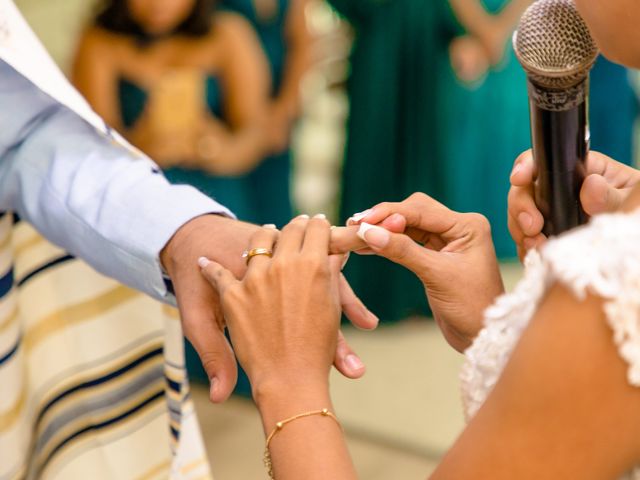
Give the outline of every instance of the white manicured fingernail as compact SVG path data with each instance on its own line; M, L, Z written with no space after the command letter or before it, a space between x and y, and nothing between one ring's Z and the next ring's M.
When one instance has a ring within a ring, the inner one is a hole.
M204 268L208 266L211 262L210 260L205 257L200 257L198 260L198 265L202 268Z
M295 218L300 219L308 219L310 218L309 215L305 214L302 214Z
M276 225L274 224L265 224L264 223L263 228L272 229L277 229Z
M362 222L358 231L357 235L370 246L378 248L384 248L389 243L390 235L386 229Z
M368 209L364 211L357 213L352 216L350 220L351 220L356 223L360 222L363 219L371 213L372 209Z
M374 227L373 225L366 223L362 223L359 228L357 234L358 237L362 240L366 242L365 233L370 229Z
M327 218L325 214L321 213L314 215L313 219L325 219Z

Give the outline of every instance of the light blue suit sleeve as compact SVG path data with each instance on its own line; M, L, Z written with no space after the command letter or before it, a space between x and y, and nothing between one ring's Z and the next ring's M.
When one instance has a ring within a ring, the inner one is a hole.
M233 216L228 210L192 187L170 185L153 162L117 143L91 126L80 117L45 94L0 59L0 210L14 211L31 223L49 240L88 262L97 270L130 286L165 301L174 301L163 277L158 254L181 225L198 216L211 213Z

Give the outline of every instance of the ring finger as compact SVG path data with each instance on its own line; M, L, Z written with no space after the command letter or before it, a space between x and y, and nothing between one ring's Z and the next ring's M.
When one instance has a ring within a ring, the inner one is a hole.
M271 228L263 228L252 235L247 252L247 256L246 260L248 265L247 274L254 270L262 268L268 264L273 254L273 250L279 234L278 230Z

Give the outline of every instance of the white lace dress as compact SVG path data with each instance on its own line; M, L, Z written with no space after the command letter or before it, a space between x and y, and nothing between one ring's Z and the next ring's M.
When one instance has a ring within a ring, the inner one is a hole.
M549 242L540 253L531 251L525 261L525 275L512 293L501 296L485 313L485 326L472 345L465 353L466 361L461 372L462 396L467 419L471 418L478 410L498 380L518 340L530 321L547 289L557 281L567 286L579 298L584 298L589 292L605 298L605 313L621 357L628 363L628 381L632 385L640 388L640 209L630 214L610 214L594 217L590 224ZM626 480L640 480L640 467L622 478Z

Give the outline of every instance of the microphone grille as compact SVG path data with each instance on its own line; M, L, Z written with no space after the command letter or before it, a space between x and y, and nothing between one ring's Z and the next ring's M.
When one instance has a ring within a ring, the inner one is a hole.
M521 64L534 82L546 87L562 89L575 85L585 78L597 57L598 49L585 22L579 14L572 0L537 0L524 12L513 38L514 50Z

